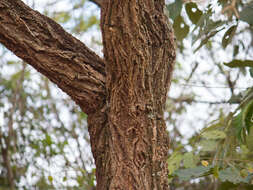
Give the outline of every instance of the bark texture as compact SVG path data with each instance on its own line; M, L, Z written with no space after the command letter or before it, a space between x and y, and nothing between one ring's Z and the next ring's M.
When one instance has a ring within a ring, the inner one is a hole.
M49 18L32 9L27 6L20 0L0 0L0 42L4 45L16 55L31 65L41 73L47 77L72 98L82 109L86 113L94 112L98 108L105 97L105 69L103 60L90 50L80 41L69 34L58 24Z
M94 0L101 8L101 26L103 38L104 54L104 60L99 57L78 40L66 32L55 22L28 7L20 0L0 0L0 42L18 56L54 82L76 102L88 116L88 123L91 145L96 167L97 190L165 190L169 189L167 178L168 173L166 164L169 142L163 117L167 91L169 87L175 58L174 34L168 25L166 16L163 14L164 0Z
M106 157L106 175L108 186L100 187L98 183L98 189L109 189L113 190L128 189L143 189L147 190L168 189L168 175L166 162L168 154L169 142L163 117L167 91L170 83L175 57L175 50L173 34L168 25L168 21L163 11L164 5L164 0L128 0L122 1L104 0L102 6L101 25L103 37L104 52L106 67L106 82L108 123L107 127L108 145L109 152Z

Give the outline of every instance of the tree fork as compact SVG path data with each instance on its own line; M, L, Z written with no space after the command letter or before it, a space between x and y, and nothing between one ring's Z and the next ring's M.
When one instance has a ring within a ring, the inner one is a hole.
M103 38L104 54L104 60L99 57L78 40L63 30L61 26L25 5L21 0L0 0L0 42L18 56L47 77L74 100L88 116L88 123L91 145L96 167L97 190L104 190L129 189L144 190L169 189L167 180L168 174L166 161L169 146L169 142L163 117L166 95L170 84L173 67L175 60L175 48L173 32L167 24L167 19L163 12L164 0L105 0L101 1L101 26Z

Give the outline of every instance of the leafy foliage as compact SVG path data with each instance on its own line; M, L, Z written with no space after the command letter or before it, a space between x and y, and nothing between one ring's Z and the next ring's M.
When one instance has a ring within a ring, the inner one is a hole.
M206 166L208 167L203 166L199 166L197 167L186 169L179 170L175 172L175 175L179 177L180 180L184 181L188 181L192 179L205 176L209 174L211 169L212 169L212 166Z
M226 63L224 63L225 65L232 68L237 67L253 67L253 60L240 60L234 59L233 61Z
M177 7L176 16L169 16L173 21L173 26L177 34L178 46L182 54L189 55L184 44L187 41L191 41L191 48L194 48L195 55L202 54L206 56L201 63L196 62L188 78L185 79L186 85L192 78L200 64L204 64L210 55L213 65L212 69L216 66L221 73L225 75L226 81L231 91L231 95L230 99L227 103L231 104L230 110L216 106L216 120L209 120L205 127L190 138L187 144L183 145L172 144L177 151L177 158L177 163L170 174L171 184L179 188L187 189L189 186L183 183L192 179L199 178L199 183L192 182L192 189L201 189L211 187L208 189L227 189L234 188L245 189L252 188L252 167L253 163L251 151L253 146L252 113L252 98L252 82L248 76L253 76L252 68L252 38L247 40L241 38L242 34L252 36L252 2L244 2L234 1L219 0L218 7L210 2L206 5L195 3L196 2L183 3L182 8ZM193 104L196 96L190 95L195 98L189 98L185 95L182 95L177 99L181 104L179 107L174 106L171 110L186 110L182 107L186 104ZM246 76L250 82L246 83L248 89L240 90L235 93L236 84L240 76ZM189 30L179 30L179 26L183 19L186 26L189 26ZM229 60L217 56L220 51L224 51L223 55L230 54ZM237 71L237 76L233 81L231 78ZM169 117L169 122L174 122L173 117ZM179 135L175 138L184 138ZM213 74L213 69L208 72ZM238 104L238 106L232 106L232 104ZM247 73L247 67L249 67L249 72ZM198 103L209 103L203 101ZM170 5L175 5L176 1ZM198 121L194 120L194 125ZM209 185L205 184L208 180ZM177 114L183 114L178 111ZM182 16L181 20L177 19ZM181 82L175 81L176 84ZM186 103L182 104L182 100ZM210 87L209 91L213 90ZM176 134L180 133L177 130ZM242 52L247 51L247 53Z

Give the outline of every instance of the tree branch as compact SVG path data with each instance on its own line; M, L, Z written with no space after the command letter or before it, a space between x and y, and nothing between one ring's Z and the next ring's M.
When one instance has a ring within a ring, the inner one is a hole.
M99 7L103 6L102 5L102 0L89 0L94 3Z
M93 52L86 47L83 43L66 32L64 30L61 26L49 18L32 9L27 6L20 0L0 0L0 42L16 55L25 61L56 84L74 100L82 109L85 113L91 113L103 104L105 96L105 68L103 60Z

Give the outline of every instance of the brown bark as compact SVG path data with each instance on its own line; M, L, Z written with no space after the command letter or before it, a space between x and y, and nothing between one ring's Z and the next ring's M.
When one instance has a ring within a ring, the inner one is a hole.
M63 30L61 26L52 20L27 6L21 0L0 0L0 42L15 54L47 77L66 93L81 107L84 112L89 113L94 111L99 107L105 96L105 90L104 86L105 80L105 71L103 60L90 50L81 42Z
M167 20L163 12L164 0L126 0L122 1L108 0L102 0L101 27L102 31L105 60L100 59L83 44L66 32L55 22L24 5L20 0L0 0L0 42L59 86L64 91L71 96L88 116L88 122L92 151L96 165L97 190L104 190L124 190L128 189L135 190L164 190L169 189L167 180L168 174L166 161L169 146L169 142L163 117L165 101L171 78L175 57L174 35L167 24Z
M123 1L105 0L102 6L101 25L103 37L104 52L106 67L106 83L108 114L107 136L108 150L107 158L104 165L108 165L105 171L107 186L102 187L98 182L98 189L108 189L112 190L127 189L143 189L147 190L168 189L168 174L166 160L168 155L169 142L166 130L166 126L163 118L165 102L175 58L175 48L172 30L169 28L167 19L163 12L164 4L164 0L127 0Z

